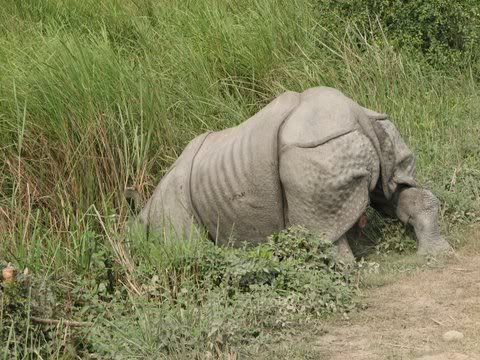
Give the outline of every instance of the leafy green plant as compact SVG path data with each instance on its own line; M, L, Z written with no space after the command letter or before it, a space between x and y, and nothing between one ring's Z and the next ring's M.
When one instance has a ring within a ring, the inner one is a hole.
M358 257L364 257L374 253L378 255L397 254L406 254L413 253L416 249L416 244L415 235L412 228L404 226L398 219L393 219L383 216L370 207L367 211L368 222L366 228L362 230L358 229L352 229L350 236L350 242L354 251Z
M386 37L390 42L398 48L417 51L424 55L429 62L435 66L447 67L453 64L471 65L472 58L477 58L477 53L480 46L480 6L476 0L464 0L452 2L447 0L430 0L412 1L390 0L348 0L346 1L332 1L322 2L318 5L321 10L329 9L358 27L364 29L372 29L365 33L381 40Z
M16 275L8 280L0 277L0 344L1 342L0 353L4 358L15 359L31 358L33 353L38 357L45 357L54 359L75 354L75 347L72 341L73 333L63 326L58 326L54 323L42 325L35 324L35 319L49 317L54 313L58 314L56 307L56 298L52 288L43 280L25 273ZM0 274L5 267L5 264L0 264Z
M98 328L90 340L94 350L106 355L104 343L111 343L117 336L120 341L117 345L119 354L141 353L145 357L155 352L167 354L206 352L216 349L234 349L240 344L266 340L271 332L289 327L296 323L304 323L335 313L343 313L352 310L356 303L356 288L352 280L355 274L336 259L333 245L321 237L301 227L293 227L273 235L266 244L238 249L217 246L205 239L193 238L174 248L168 249L170 239L157 239L156 246L162 253L148 252L150 258L141 257L149 264L143 274L150 274L151 278L144 287L146 298L134 301L133 310L122 309L123 316L106 315L104 319L115 318L115 322L105 321L101 323L111 330L105 334ZM131 327L135 324L150 329L157 329L154 334L146 332L135 333ZM106 307L106 313L122 308L122 304L115 301ZM126 336L137 345L133 348L121 345ZM112 333L117 335L107 339Z

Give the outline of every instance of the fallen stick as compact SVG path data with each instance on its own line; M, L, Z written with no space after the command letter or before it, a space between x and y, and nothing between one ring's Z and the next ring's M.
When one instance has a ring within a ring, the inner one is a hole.
M78 327L91 326L94 324L87 322L72 321L66 320L47 319L36 317L31 317L32 322L37 324L50 325L58 325L62 324L69 327Z
M438 325L443 326L444 326L446 325L441 322L432 318L431 319L432 321Z
M408 346L400 344L390 343L381 343L384 345L395 347L411 350L422 350L421 348Z

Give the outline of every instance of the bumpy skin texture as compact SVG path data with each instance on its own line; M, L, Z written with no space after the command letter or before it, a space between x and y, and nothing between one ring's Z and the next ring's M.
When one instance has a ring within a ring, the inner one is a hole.
M290 225L298 224L324 234L329 240L339 243L339 252L346 256L352 256L345 234L358 220L370 202L380 210L414 226L419 242L419 253L434 253L449 247L440 234L437 219L438 200L427 190L416 188L414 156L401 138L397 130L385 115L363 108L337 90L318 86L302 93L288 92L280 95L257 114L236 127L217 132L202 134L191 142L160 183L140 215L141 221L152 231L172 230L180 237L186 236L193 227L204 227L216 243L258 243L266 240L269 235Z
M280 175L285 191L286 197L288 225L301 224L313 230L324 233L326 237L334 241L351 228L369 204L369 183L378 166L378 159L374 149L367 138L356 130L317 147L305 148L295 146L287 149L282 152L280 164Z

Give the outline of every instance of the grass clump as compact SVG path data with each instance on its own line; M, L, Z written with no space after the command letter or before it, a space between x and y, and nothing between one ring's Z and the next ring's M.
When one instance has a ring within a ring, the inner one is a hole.
M29 274L27 269L22 273L17 272L12 278L8 279L0 275L0 344L0 356L7 359L50 358L54 359L75 357L76 351L76 345L74 341L80 337L81 333L64 326L59 326L60 320L50 321L53 316L60 316L63 321L64 310L60 310L65 306L57 302L60 292L56 284L50 284L44 279ZM47 324L40 325L35 321L39 319L47 319ZM5 263L0 263L0 272L7 267ZM14 268L8 264L8 268Z
M248 352L248 347L269 342L273 334L303 325L335 313L347 313L356 306L356 289L353 270L336 259L334 245L301 227L293 227L271 236L267 243L254 247L232 248L216 246L205 238L193 238L176 247L166 240L137 237L137 241L157 241L156 246L171 253L144 253L143 257L134 258L141 270L142 281L138 296L132 298L120 287L109 288L98 278L93 285L86 279L72 286L73 303L70 315L91 321L93 325L69 334L64 345L78 355L105 358L119 358L171 356L197 356L201 359L209 353L219 356L231 352ZM10 316L2 320L2 326L14 329L17 337L9 342L22 345L29 333L43 333L28 323L31 316L66 317L68 312L59 309L47 311L39 312L37 296L31 297L30 293L39 293L39 283L28 284L18 281L2 289L3 313ZM52 356L47 347L41 347L42 354ZM13 294L13 287L23 286L24 290ZM16 351L16 357L24 353L16 347L8 346ZM66 300L59 298L50 301L50 308L57 302ZM11 316L22 320L13 324ZM50 339L44 335L42 339L47 345Z
M110 331L103 331L100 326L92 337L92 351L98 351L106 356L113 343L121 356L151 356L155 354L204 356L210 352L216 355L246 347L267 341L276 330L292 328L330 314L348 312L355 307L356 287L352 282L353 276L342 263L336 260L332 244L300 227L294 227L272 236L266 244L238 249L219 247L204 239L192 240L188 251L176 253L177 260L162 268L155 265L163 262L154 256L147 269L143 269L143 275L149 274L150 281L144 283L145 296L142 301L133 301L132 310L103 323Z

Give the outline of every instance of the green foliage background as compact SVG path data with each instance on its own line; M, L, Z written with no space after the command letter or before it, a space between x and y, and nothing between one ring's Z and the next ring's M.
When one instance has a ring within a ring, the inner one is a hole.
M298 269L298 263L290 263L286 272L298 273L279 294L262 264L272 265L271 250L260 249L233 254L227 250L210 248L197 239L152 243L126 232L128 213L122 189L133 184L146 198L191 138L205 131L234 126L252 115L281 92L321 85L336 87L364 106L388 113L417 155L418 178L441 198L441 223L447 236L464 224L478 221L480 214L480 166L479 17L479 5L475 0L441 1L347 0L343 1L281 0L178 1L174 0L37 0L15 1L0 0L0 260L12 262L21 269L28 267L39 288L51 287L45 309L48 316L93 321L100 319L93 331L100 335L89 340L77 330L30 328L25 308L18 309L22 323L0 316L0 329L7 357L38 353L48 357L69 357L118 350L117 357L145 356L154 353L204 356L208 353L228 354L270 332L271 326L257 328L251 324L282 316L271 304L292 299L278 306L298 310L299 298L307 304L318 304L318 289L310 286L322 277L333 282L334 305L341 312L352 305L351 289L335 282L337 272L330 277ZM398 226L373 215L366 246L379 252L411 251L412 245ZM238 281L247 271L253 279L268 282L228 303L232 288L210 278L212 267ZM158 324L170 324L167 346L160 345L167 333L158 330ZM293 323L311 318L302 311ZM208 279L216 284L215 291L203 286ZM295 252L300 243L288 236ZM21 293L18 304L29 303ZM326 314L318 310L317 318Z
M371 39L385 37L395 48L403 51L407 50L411 53L425 58L432 66L447 69L452 66L468 67L478 60L478 50L480 43L480 4L474 0L463 0L454 2L443 0L427 0L413 1L391 0L348 0L346 1L320 1L318 5L320 12L324 14L335 14L340 20L336 23L344 25L349 22L354 24L366 32L367 37Z

